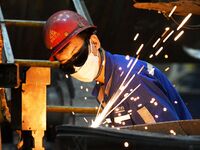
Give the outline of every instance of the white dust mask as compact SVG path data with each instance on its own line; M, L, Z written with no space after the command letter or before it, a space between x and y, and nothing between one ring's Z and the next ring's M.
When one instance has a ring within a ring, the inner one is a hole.
M99 60L98 56L95 56L92 52L93 50L91 40L90 43L90 47L88 56L86 61L83 66L79 67L76 67L74 66L75 69L78 70L78 71L70 75L73 77L81 81L86 82L90 82L94 81L95 77L96 78L99 71Z

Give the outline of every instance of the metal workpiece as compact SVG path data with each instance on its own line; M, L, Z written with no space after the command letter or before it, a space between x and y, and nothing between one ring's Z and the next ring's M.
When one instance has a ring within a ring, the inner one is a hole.
M34 138L34 148L32 149L38 149L36 150L45 149L42 147L43 135L44 137L44 132L46 129L46 86L50 84L50 68L35 67L31 67L26 73L26 82L22 84L22 114L21 112L22 118L22 130L28 131L32 131L32 135Z
M47 67L58 68L60 67L60 63L57 61L40 60L36 60L22 59L15 59L14 62L20 66L33 67Z
M98 112L98 108L88 107L77 107L61 106L52 106L48 105L47 108L47 112L59 112L66 113L70 113L74 112L75 113L90 114L96 114ZM100 111L101 113L101 110Z
M9 19L5 19L2 21L1 19L0 23L3 24L7 25L8 26L17 26L32 27L43 27L46 22L47 21L41 21L27 20L21 20Z

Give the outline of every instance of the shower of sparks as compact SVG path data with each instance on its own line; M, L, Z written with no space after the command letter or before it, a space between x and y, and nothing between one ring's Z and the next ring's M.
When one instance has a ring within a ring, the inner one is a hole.
M137 33L134 38L134 41L136 41L139 36L139 33Z
M178 34L174 39L174 41L176 41L183 35L184 31L182 29L182 31L178 33Z
M158 48L160 49L155 53L155 56L158 56L159 54L163 49L163 47Z
M178 104L178 102L176 101L173 102L176 104Z
M142 85L140 83L133 91L128 94L128 96L123 98L114 108L107 113L106 117L113 111L122 103L134 92Z
M88 120L84 117L85 122L88 123Z
M166 69L165 67L165 72L169 70L170 68L171 67L167 67Z
M183 20L179 26L177 28L177 32L182 26L183 28L183 26L189 19L192 15L192 13L189 13Z
M129 147L129 143L128 142L124 142L124 147Z
M149 58L153 58L153 54L152 53L149 57Z
M175 11L177 7L178 6L174 6L170 13L169 13L168 17L171 17L172 15Z
M124 101L128 98L129 95L133 93L134 91L138 89L141 84L136 87L127 97L123 98L120 103L119 103L109 112L108 112L113 105L116 101L118 98L126 88L129 84L131 82L127 82L129 83L126 83L126 85L122 85L119 87L123 86L123 88L119 88L115 94L113 94L113 95L110 100L109 100L107 104L101 113L97 116L95 120L92 124L92 125L90 126L95 128L99 126L104 119L105 118L114 110ZM135 77L133 77L129 80L131 80Z
M174 30L172 30L165 38L163 41L164 44L170 36L174 33Z
M171 29L168 27L166 27L165 30L161 36L161 37L165 37L163 36Z
M157 44L158 44L161 39L159 38L158 38L155 43L154 43L152 47L155 48Z
M100 111L103 101L101 101L99 107L97 108L98 110L97 109L97 114L95 118L95 120L98 115L99 115Z
M144 46L144 44L141 44L137 52L136 51L136 55L139 55L140 52Z

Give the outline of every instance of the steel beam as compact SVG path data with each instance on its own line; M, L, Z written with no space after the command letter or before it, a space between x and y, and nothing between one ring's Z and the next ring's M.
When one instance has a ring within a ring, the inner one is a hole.
M97 108L89 107L77 107L61 106L54 106L48 105L47 108L47 112L55 112L68 113L72 113L72 112L76 113L91 114L95 114L99 111L98 110ZM101 113L101 110L100 111Z
M2 21L1 19L0 23L3 24L10 26L18 26L33 27L43 27L46 22L47 21L40 21L26 20L17 20L9 19L5 19Z
M85 4L84 0L72 0L74 4L75 8L77 12L78 13L83 16L86 20L88 20L91 25L93 25L93 23L88 11Z
M33 67L46 67L59 68L60 64L58 61L54 61L42 60L36 60L22 59L14 59L14 62L20 66Z

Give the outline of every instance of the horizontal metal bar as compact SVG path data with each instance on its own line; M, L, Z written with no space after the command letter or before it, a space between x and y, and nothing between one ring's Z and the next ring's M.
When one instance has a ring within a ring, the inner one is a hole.
M60 63L57 61L40 60L35 60L21 59L15 59L14 62L20 66L35 67L47 67L58 68L60 67Z
M76 113L91 114L95 114L99 111L98 110L97 108L89 107L77 107L61 106L52 106L48 105L47 108L47 112L55 112L59 113L57 112L68 113L72 113L72 112Z
M17 20L9 19L5 19L2 21L1 19L0 23L2 24L3 23L9 26L9 25L12 26L10 25L15 26L19 26L34 27L43 27L46 22L47 21L40 21L26 20Z

